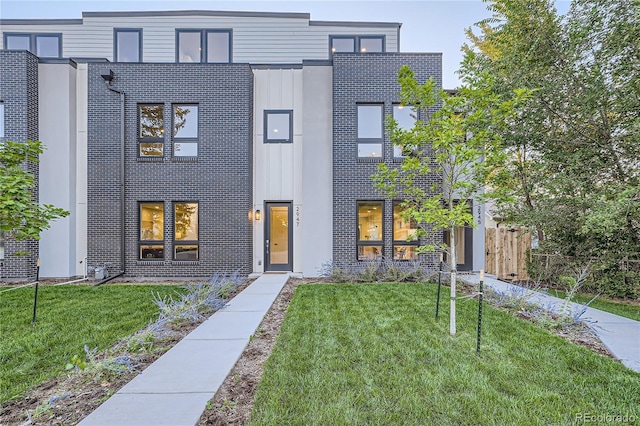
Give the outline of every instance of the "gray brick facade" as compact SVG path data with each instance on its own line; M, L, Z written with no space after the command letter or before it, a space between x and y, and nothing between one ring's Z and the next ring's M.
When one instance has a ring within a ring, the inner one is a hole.
M244 274L251 272L252 231L248 216L252 201L252 161L253 77L249 64L134 64L114 63L110 64L89 64L88 151L88 258L89 266L112 262L111 273L120 271L121 214L120 209L120 96L108 89L101 75L113 70L115 77L111 87L125 91L125 236L125 271L128 276L162 276L203 277L218 272L231 272L237 270ZM199 104L199 142L197 159L172 158L172 136L170 131L164 132L164 157L138 158L138 107L142 103L162 104L164 108L164 129L172 129L172 104ZM199 261L173 261L173 202L199 202ZM164 261L141 261L138 256L139 226L139 202L164 202Z
M39 139L38 122L38 58L29 52L23 51L0 51L0 101L4 103L5 112L4 131L4 140L19 142ZM33 279L36 274L36 262L39 255L39 246L37 241L7 241L5 249L5 259L0 269L0 279ZM38 164L27 164L26 167L34 174L37 185L38 180ZM38 189L36 185L34 196L38 201Z
M393 163L393 148L386 131L384 135L384 152L383 159L357 158L357 103L383 103L385 117L393 113L393 104L399 101L398 93L400 89L397 80L397 72L404 63L412 68L418 80L423 83L431 76L442 87L442 73L441 54L370 53L365 55L359 54L335 54L333 58L333 191L334 195L333 216L333 251L334 261L350 264L357 262L357 201L372 200L384 200L383 221L383 256L388 259L392 259L393 219L393 200L387 199L373 187L371 176L375 173L377 164L382 161L399 166L399 162ZM426 187L441 183L439 175L434 174L425 177L422 183ZM427 264L435 265L435 255L421 255ZM438 240L442 240L442 232L435 232L432 237Z

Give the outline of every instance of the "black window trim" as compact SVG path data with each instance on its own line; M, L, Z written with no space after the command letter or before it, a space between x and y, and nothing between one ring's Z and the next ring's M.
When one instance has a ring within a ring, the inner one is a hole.
M165 138L166 134L165 121L165 107L164 103L160 102L156 103L152 102L141 102L136 104L137 111L137 135L137 155L138 159L148 159L152 158L161 159L165 156ZM141 120L140 107L142 106L158 106L162 107L163 113L163 118L162 137L158 138L145 138L141 137L140 132ZM141 155L141 151L140 146L143 143L162 143L162 155L156 156L147 156Z
M392 256L393 260L405 261L409 261L413 259L395 259L395 250L396 246L413 246L417 247L421 244L418 238L412 241L401 240L397 240L395 234L395 207L403 202L402 200L392 200L392 213L394 222L392 228Z
M58 37L58 58L62 58L62 47L63 49L62 41L63 33L53 33L39 32L35 33L23 32L3 32L3 47L5 50L9 50L7 47L7 38L12 36L25 37L29 37L29 47L28 51L32 53L37 56L37 37ZM56 58L47 56L46 58Z
M333 42L334 39L350 39L354 40L354 52L334 52L337 53L357 53L361 54L376 53L386 53L386 35L382 34L369 34L365 35L357 34L334 34L329 36L329 57L331 58L334 53L332 50ZM382 43L382 52L361 52L361 39L381 39Z
M369 246L381 246L381 251L380 255L383 256L385 244L384 245L385 225L385 201L381 199L356 199L355 236L355 249L356 261L361 262L367 261L367 259L359 259L359 248ZM380 204L382 220L381 223L382 228L379 233L380 239L378 240L360 240L358 231L359 217L359 208L361 204L372 204L375 203Z
M200 147L201 132L200 119L200 104L196 102L177 102L171 104L171 150L173 158L195 158L199 157ZM197 117L198 127L198 133L196 138L188 137L177 137L174 135L175 123L175 115L174 108L177 106L194 106L198 107ZM195 156L175 156L175 142L192 143L196 143L197 147L197 152Z
M369 162L373 161L378 162L384 161L385 147L384 139L385 134L384 123L384 114L385 104L382 102L357 102L356 105L355 117L356 141L355 154L358 161ZM359 133L359 106L379 106L381 111L381 138L360 138ZM358 153L359 144L377 144L381 145L381 155L378 157L360 157Z
M180 62L180 52L179 43L180 33L200 33L200 59L199 63L216 63L220 64L233 62L233 30L230 28L176 28L175 33L175 63L190 63L188 62ZM229 53L228 62L208 62L208 33L228 33Z
M118 63L118 38L117 40L118 33L125 33L130 32L139 34L138 43L138 51L139 57L137 62L126 62L129 63L143 63L143 28L113 28L113 61Z
M138 261L160 262L165 260L166 254L166 246L165 242L166 236L166 222L165 201L154 200L156 201L138 201L138 224L137 229L138 233L137 238L138 242L137 247L137 257ZM141 237L142 213L142 204L158 204L162 205L163 219L163 240L142 240ZM162 258L143 258L141 255L141 250L142 246L155 246L162 246L163 254Z
M279 109L273 109L269 110L264 110L263 117L263 143L293 143L293 110ZM268 118L269 114L288 114L289 118L289 139L269 139L268 134Z
M200 226L201 222L200 221L201 217L200 212L200 202L195 200L189 201L172 201L172 246L172 260L181 262L186 261L193 262L200 261L200 243L201 237ZM176 212L176 204L197 204L198 208L197 210L198 232L198 240L176 240L175 218ZM197 246L198 253L198 257L194 260L176 259L176 245L186 245Z

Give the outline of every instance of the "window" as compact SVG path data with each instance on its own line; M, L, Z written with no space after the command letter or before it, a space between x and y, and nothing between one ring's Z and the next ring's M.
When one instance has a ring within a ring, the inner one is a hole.
M198 153L199 128L198 105L173 105L173 156L182 156L197 157Z
M141 202L139 205L139 227L140 231L139 250L139 260L160 260L164 259L164 206L162 202Z
M139 157L155 157L163 155L164 128L163 105L160 104L156 105L139 105Z
M174 205L174 260L199 260L199 221L198 208L199 206L197 202L176 202Z
M399 130L408 131L412 130L415 124L416 120L416 115L411 106L395 105L393 107L393 119L397 122ZM404 157L401 146L394 145L393 149L395 158L400 158Z
M370 53L383 52L385 51L384 44L385 39L384 36L341 36L333 36L329 36L330 42L330 54L343 52L350 53L360 52L361 53Z
M231 62L231 51L232 45L231 30L177 30L177 56L176 61L183 63L196 62L219 63L227 63Z
M383 249L383 201L361 201L357 203L358 216L357 227L357 256L358 260L363 260L378 259L382 257Z
M357 106L357 132L358 158L381 158L383 149L383 104L369 104L365 105L361 104Z
M142 29L114 29L114 58L115 62L142 62Z
M45 58L57 58L61 57L62 45L62 34L57 33L33 34L18 34L4 33L4 45L6 50L28 50L40 57Z
M5 114L4 103L0 101L0 138L3 138L5 135L5 118L4 120Z
M293 131L292 126L292 110L264 110L264 143L292 143L292 135Z
M418 240L416 234L418 227L416 221L406 216L405 209L400 202L394 202L393 207L393 218L394 222L393 231L393 256L394 260L417 260L417 252Z

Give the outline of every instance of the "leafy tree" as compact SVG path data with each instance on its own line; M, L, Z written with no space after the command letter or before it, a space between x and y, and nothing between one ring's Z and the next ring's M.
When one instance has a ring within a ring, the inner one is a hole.
M0 163L2 170L0 177L0 232L17 240L39 240L41 231L49 228L50 221L69 215L68 211L48 204L40 205L36 200L35 194L36 186L33 173L29 172L26 166L29 163L37 163L44 148L41 142L29 140L25 142L14 142L8 141L0 144Z
M500 192L484 193L485 185L505 179L503 165L505 156L499 136L512 125L514 105L527 95L525 91L517 91L509 101L503 102L491 90L491 79L486 75L462 87L453 95L438 89L434 80L430 79L421 85L416 79L414 73L408 66L403 66L398 72L398 81L401 88L399 96L402 104L412 108L416 119L415 126L410 130L402 130L392 116L387 119L387 128L392 142L406 154L400 167L381 163L372 177L376 188L391 198L403 198L404 218L420 224L416 236L428 238L433 230L446 230L449 234L449 246L433 242L429 245L420 247L419 253L439 249L446 251L451 272L451 301L450 334L456 334L455 294L457 274L455 228L461 226L474 226L474 220L465 200L475 197L501 197ZM435 185L429 188L421 184L422 178L433 173L441 179L441 185Z
M550 0L496 0L488 3L494 17L479 24L479 35L468 32L470 45L465 47L467 60L462 70L463 75L471 76L489 73L495 77L494 91L501 96L506 96L516 87L526 87L535 93L519 110L517 124L502 134L508 160L505 165L511 176L503 188L511 193L510 203L501 203L502 213L514 223L535 227L538 231L542 250L585 259L595 256L613 268L621 256L640 251L640 119L640 26L638 10L632 0L574 0L566 16L559 17Z

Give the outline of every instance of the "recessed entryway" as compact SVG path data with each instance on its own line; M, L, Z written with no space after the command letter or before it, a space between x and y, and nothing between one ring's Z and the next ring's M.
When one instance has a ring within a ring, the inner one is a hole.
M265 227L265 271L293 271L293 239L291 223L292 223L292 202L266 202Z

